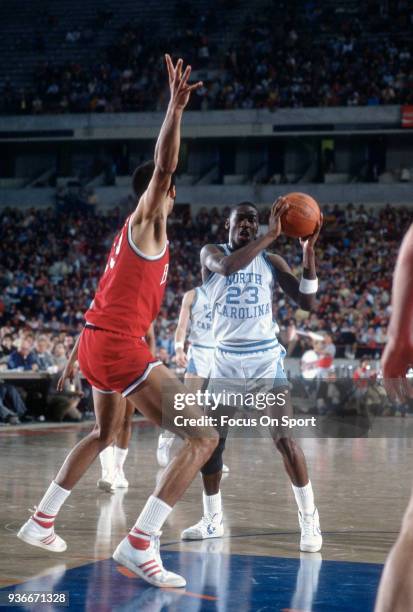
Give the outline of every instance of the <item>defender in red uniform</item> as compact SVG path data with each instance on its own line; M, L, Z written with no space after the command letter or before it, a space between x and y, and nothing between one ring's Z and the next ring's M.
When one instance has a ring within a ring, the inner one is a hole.
M144 338L147 330L158 313L164 294L169 263L169 250L167 242L162 252L156 256L146 256L134 243L132 237L132 215L126 221L120 233L116 236L102 277L92 304L85 316L86 325L80 341L78 356L81 370L94 388L105 393L116 391L126 397L131 393L146 379L152 368L162 363L155 360Z
M210 427L174 426L173 400L176 394L185 393L186 389L164 365L156 361L142 338L158 313L167 277L169 257L166 230L167 218L172 209L175 196L173 177L178 162L181 118L192 91L202 84L188 85L191 67L182 74L182 59L174 67L168 54L166 58L171 95L167 113L157 141L154 161L138 167L133 176L133 185L138 201L137 207L115 239L94 300L86 315L86 327L82 333L79 346L79 361L82 370L92 385L96 417L96 425L93 431L74 447L32 516L19 531L18 537L28 543L50 551L61 552L66 550L66 542L54 533L54 523L57 513L75 485L101 451L112 443L125 412L119 406L122 393L149 419L157 425L167 422L186 442L171 462L130 532L115 550L114 559L153 585L163 587L183 587L186 583L184 578L164 569L159 552L159 538L162 526L177 501L182 495L202 466L210 457L218 442L217 432ZM185 422L202 417L203 412L196 407L186 407L180 414Z

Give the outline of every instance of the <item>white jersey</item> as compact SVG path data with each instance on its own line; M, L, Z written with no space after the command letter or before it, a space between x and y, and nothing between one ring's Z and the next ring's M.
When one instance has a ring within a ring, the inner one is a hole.
M279 332L279 327L273 318L272 309L272 301L274 286L276 280L274 268L265 252L256 257L249 265L235 273L226 277L217 273L212 273L203 285L207 294L212 310L212 330L218 348L227 352L252 352L266 350L280 345L275 335ZM227 245L216 245L230 256L231 252Z
M207 295L202 287L197 287L195 290L195 295L190 310L190 320L191 324L190 333L188 339L191 343L192 346L203 348L214 348L215 345L212 330L212 316L211 309Z

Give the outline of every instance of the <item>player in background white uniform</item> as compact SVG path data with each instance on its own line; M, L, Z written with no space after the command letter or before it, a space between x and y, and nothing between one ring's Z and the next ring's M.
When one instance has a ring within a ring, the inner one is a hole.
M195 392L203 387L209 376L215 347L212 330L212 314L207 295L202 285L186 292L183 297L177 327L175 333L175 344L176 362L179 367L186 368L184 379L188 392ZM159 466L164 467L169 463L171 447L175 438L174 434L162 432L158 438L157 459ZM190 332L188 338L190 345L187 355L184 350L187 329L190 322ZM228 466L223 466L223 473L229 472Z
M276 282L302 309L309 310L314 307L318 283L316 275L314 245L320 231L322 219L311 238L301 241L303 252L303 276L300 283L283 258L278 255L266 253L265 249L281 234L280 216L288 209L288 202L282 197L272 207L268 233L258 238L258 210L249 202L242 203L232 209L225 226L229 231L229 245L206 245L201 252L202 277L212 310L212 326L216 346L210 380L211 390L222 392L231 388L231 378L245 391L257 392L257 385L267 384L266 390L283 391L288 413L292 411L288 385L283 366L285 350L279 343L276 336L279 330L272 313L273 288ZM305 552L317 552L322 544L318 514L303 452L296 442L286 432L272 429L271 433L276 447L282 455L285 467L291 481L298 507L301 532L300 549ZM223 536L224 532L220 488L222 469L222 456L228 431L228 427L221 428L219 445L202 469L204 487L203 502L203 516L197 524L183 531L181 537L192 540Z

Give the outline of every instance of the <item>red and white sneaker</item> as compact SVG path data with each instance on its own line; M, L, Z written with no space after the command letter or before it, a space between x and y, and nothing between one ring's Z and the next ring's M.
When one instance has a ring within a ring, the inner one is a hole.
M147 582L157 587L186 587L186 581L182 576L166 570L163 566L159 551L160 541L160 536L149 536L133 527L133 535L131 534L122 540L113 554L113 559L133 572ZM130 543L129 538L133 540L137 546L144 545L146 549L136 548Z
M64 552L67 548L66 542L54 532L54 518L38 511L36 511L34 515L22 526L17 535L18 538L31 545L39 547L52 552Z

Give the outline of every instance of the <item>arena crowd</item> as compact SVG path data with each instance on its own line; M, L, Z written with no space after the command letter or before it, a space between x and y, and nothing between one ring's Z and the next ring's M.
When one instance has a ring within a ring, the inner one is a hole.
M412 28L413 16L408 3L401 0L394 3L377 2L361 3L355 15L343 14L330 4L309 0L300 6L270 2L246 18L239 31L230 32L226 48L213 42L213 32L218 28L213 6L207 10L193 6L187 2L176 2L176 27L168 37L154 40L144 23L128 23L119 31L115 40L109 40L101 63L73 61L75 50L81 47L88 49L97 33L88 28L67 32L64 42L69 43L66 63L57 65L48 57L34 72L32 85L23 89L14 87L12 75L3 85L1 100L1 112L31 114L51 113L150 111L161 110L166 106L166 87L163 54L167 49L203 71L204 87L196 92L191 103L191 109L239 109L292 107L351 106L413 103L413 48L411 39L402 34ZM34 43L37 49L39 42L37 37ZM99 27L104 28L105 19Z

